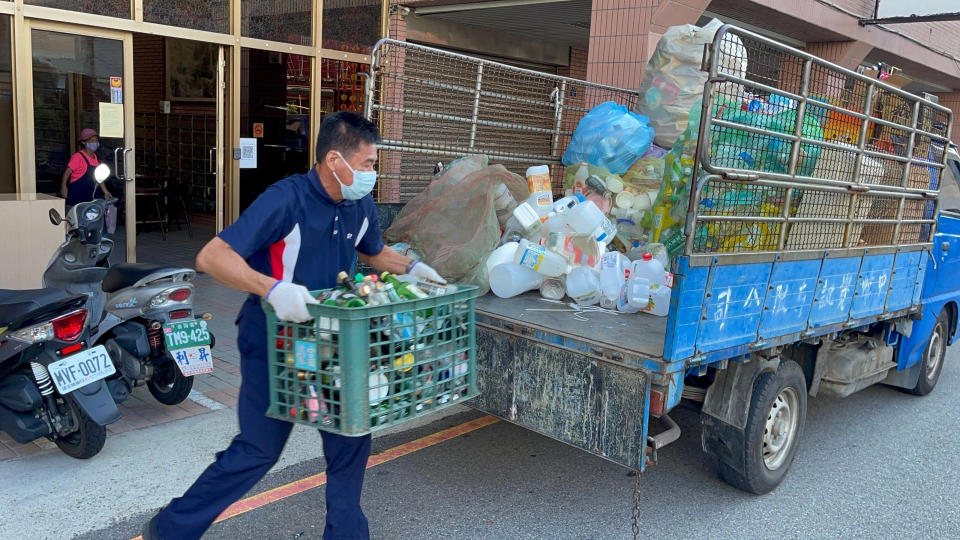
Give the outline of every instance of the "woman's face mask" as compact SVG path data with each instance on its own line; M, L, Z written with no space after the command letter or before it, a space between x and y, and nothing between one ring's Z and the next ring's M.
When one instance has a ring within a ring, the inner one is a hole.
M353 181L351 185L345 185L340 179L336 172L332 171L336 180L340 185L343 198L349 200L358 200L370 193L375 185L377 178L377 171L355 171L339 151L338 154L352 174Z
M97 142L88 142L86 143L85 144L86 148L91 152L95 152L97 151L99 147L99 143Z

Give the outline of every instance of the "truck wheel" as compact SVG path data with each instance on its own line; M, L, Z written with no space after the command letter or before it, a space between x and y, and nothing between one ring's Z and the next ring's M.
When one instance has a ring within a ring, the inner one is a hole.
M922 363L921 372L915 387L908 390L909 393L920 396L929 394L935 387L939 379L942 369L947 347L948 333L948 316L946 310L941 310L930 336L921 361Z
M147 386L150 392L158 402L167 405L175 405L180 403L186 399L192 389L193 383L193 377L185 377L172 360L170 360L162 363L160 368L151 380L147 381Z
M99 453L105 444L106 432L106 427L99 425L86 414L72 398L65 398L66 407L75 418L79 429L65 436L56 438L55 443L66 455L78 459L88 459Z
M807 403L807 394L804 374L796 362L783 359L775 373L766 372L758 376L754 384L746 427L741 444L734 446L742 449L743 455L738 458L744 464L742 473L721 460L719 464L719 471L722 478L735 487L756 494L765 494L776 488L787 474L796 453L805 422Z

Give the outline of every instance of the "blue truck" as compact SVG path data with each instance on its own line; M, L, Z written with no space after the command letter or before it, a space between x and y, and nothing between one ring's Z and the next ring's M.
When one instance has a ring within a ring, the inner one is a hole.
M702 448L724 481L758 495L773 490L788 472L804 430L808 398L825 395L844 397L878 382L920 396L933 391L957 329L960 281L955 274L960 254L960 213L946 193L957 193L960 159L950 142L951 112L942 106L749 31L725 25L704 52L705 85L697 139L695 179L685 190L684 243L672 263L674 278L669 316L590 314L574 318L570 312L544 310L539 296L529 294L505 300L488 295L476 300L478 384L482 394L470 403L473 407L641 472L658 461L665 446L678 439L681 430L668 414L684 399L700 408ZM387 39L374 50L366 113L384 126L381 163L400 163L396 186L417 186L416 170L459 154L482 153L523 168L528 163L555 163L577 117L607 98L635 105L637 94ZM548 119L540 124L501 112L510 108L544 112ZM778 110L756 111L752 105L777 103Z

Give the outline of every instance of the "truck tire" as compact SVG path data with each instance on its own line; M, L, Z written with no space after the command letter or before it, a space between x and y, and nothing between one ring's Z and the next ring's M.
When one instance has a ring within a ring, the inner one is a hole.
M906 390L913 395L923 396L929 394L935 387L939 379L945 358L949 333L949 317L945 309L940 312L921 359L921 371L917 383L914 388Z
M795 456L804 427L807 405L807 387L804 375L799 365L795 361L782 359L776 372L764 372L755 379L745 430L736 434L742 434L743 440L733 446L742 449L743 455L738 457L738 462L743 464L742 472L720 459L719 466L720 477L733 486L758 495L768 493L777 487L786 475Z

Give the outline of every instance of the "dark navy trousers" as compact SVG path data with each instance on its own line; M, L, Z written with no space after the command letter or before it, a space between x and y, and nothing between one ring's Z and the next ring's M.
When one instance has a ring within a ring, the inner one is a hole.
M172 501L158 516L158 531L164 540L199 539L220 513L250 490L278 460L292 429L292 423L265 417L269 401L265 316L261 308L252 301L246 301L238 321L238 346L241 357L242 381L238 399L239 433L225 450L216 454L216 461L206 469L184 495ZM346 437L321 431L327 469L325 539L369 539L368 522L359 506L365 469L370 450L370 436Z

